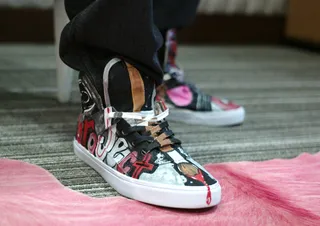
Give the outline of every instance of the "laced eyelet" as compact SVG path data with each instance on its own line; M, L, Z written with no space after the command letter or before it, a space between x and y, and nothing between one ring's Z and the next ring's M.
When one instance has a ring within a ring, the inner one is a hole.
M141 150L142 155L145 155L149 152L144 149Z

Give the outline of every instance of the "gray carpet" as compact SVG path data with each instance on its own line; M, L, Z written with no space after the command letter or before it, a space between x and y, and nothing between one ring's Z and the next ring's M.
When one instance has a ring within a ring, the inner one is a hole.
M187 73L187 79L196 83L206 92L233 99L247 108L247 120L243 126L228 128L213 128L201 126L190 126L178 123L171 123L178 137L184 141L184 147L201 163L251 160L256 161L277 158L292 158L303 152L316 153L320 148L320 56L312 53L278 47L185 47L180 49L180 60ZM22 160L38 165L50 171L65 185L71 188L96 197L117 195L115 191L106 184L100 176L74 156L71 143L76 126L76 119L79 109L76 81L74 85L73 100L71 104L59 104L55 99L55 73L54 50L52 46L42 46L18 45L6 46L1 45L0 50L0 157Z

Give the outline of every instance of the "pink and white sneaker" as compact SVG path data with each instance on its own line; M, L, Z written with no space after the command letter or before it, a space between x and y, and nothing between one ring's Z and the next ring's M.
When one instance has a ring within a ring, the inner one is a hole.
M183 82L176 79L169 74L164 75L165 80L162 87L163 91L161 92L170 110L170 116L167 118L170 120L188 123L189 124L207 125L216 126L230 126L242 124L245 118L245 109L242 107L228 100L210 96L203 93L193 85L188 83Z
M207 125L216 126L230 126L242 124L245 118L245 109L242 107L228 100L222 99L204 94L192 84L184 82L184 71L176 64L177 46L176 33L174 29L168 31L166 39L166 60L164 68L165 73L163 85L157 89L161 91L157 94L161 97L164 98L170 108L170 115L167 119L171 120L183 122L191 124Z

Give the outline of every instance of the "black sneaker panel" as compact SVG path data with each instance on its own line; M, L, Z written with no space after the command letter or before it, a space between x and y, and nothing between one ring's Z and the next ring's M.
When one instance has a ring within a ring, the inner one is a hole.
M133 99L136 98L132 95L135 95L132 89L134 89L134 85L130 79L130 76L128 71L128 67L124 61L121 60L115 64L110 70L109 75L109 83L108 87L110 102L113 107L118 111L125 112L132 112L134 106ZM153 79L142 73L137 70L135 76L139 76L143 83L144 93L144 103L141 107L141 111L149 111L153 109L154 95L155 83Z
M178 108L187 109L195 111L212 111L211 100L211 96L207 95L203 93L192 84L178 81L177 79L173 78L172 78L164 82L167 90L173 89L178 87L181 86L187 86L190 90L192 94L192 100L190 104L185 106L178 106L172 101L168 95L165 95L165 98L166 102Z

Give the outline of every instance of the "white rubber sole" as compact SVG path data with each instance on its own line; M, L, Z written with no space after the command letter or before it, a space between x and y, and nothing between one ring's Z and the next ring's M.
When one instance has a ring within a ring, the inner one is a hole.
M165 207L178 208L191 209L208 208L217 205L221 199L221 188L219 183L210 186L211 194L211 202L208 206L207 201L208 188L204 186L185 187L181 186L168 185L153 183L132 178L120 173L107 165L100 160L96 158L91 154L81 145L74 139L74 152L79 158L95 170L119 193L126 197L146 203Z
M170 113L168 117L168 120L187 123L188 124L200 125L221 126L229 126L238 125L243 123L245 118L245 108L241 107L237 109L223 112L198 112L185 109L181 109L168 105L169 107Z

